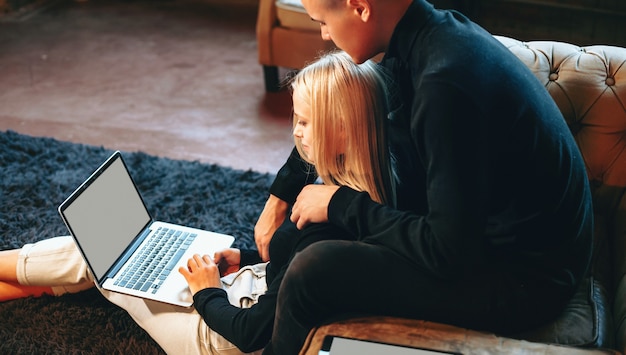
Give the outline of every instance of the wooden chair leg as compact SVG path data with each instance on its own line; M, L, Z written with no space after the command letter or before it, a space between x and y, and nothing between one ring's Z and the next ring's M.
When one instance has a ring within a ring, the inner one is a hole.
M279 77L278 67L274 66L265 66L264 64L263 69L265 86L266 92L277 92L280 90Z

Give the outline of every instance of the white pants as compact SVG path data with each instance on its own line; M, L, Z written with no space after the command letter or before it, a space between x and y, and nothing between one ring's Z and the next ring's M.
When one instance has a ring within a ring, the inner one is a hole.
M119 293L100 290L106 299L127 311L134 320L169 354L201 354L218 355L243 354L237 347L209 328L193 307L186 308L143 299ZM51 286L55 296L70 292L78 292L95 286L84 261L71 237L57 237L25 245L20 252L17 267L18 282L23 285L38 286ZM259 296L266 291L265 272L265 263L243 268L237 273L226 276L222 280L230 302L239 307L248 307L257 302Z

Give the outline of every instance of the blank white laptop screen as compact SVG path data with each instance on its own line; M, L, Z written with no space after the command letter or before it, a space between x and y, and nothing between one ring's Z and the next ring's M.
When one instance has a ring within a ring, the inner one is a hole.
M64 210L65 216L71 223L74 234L82 236L92 234L90 238L81 238L80 245L84 253L89 256L89 262L97 279L100 280L134 238L151 222L151 218L141 198L125 168L121 159L117 159L82 193ZM115 185L115 189L110 188Z

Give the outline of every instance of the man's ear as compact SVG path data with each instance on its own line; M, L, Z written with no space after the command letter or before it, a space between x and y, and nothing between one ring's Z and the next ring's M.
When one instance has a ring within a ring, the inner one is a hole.
M367 22L370 16L371 5L369 0L346 0L348 5L353 12L360 17L362 21Z

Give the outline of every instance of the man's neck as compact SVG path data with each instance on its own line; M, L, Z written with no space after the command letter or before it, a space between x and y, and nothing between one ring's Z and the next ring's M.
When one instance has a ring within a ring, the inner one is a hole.
M377 12L378 16L378 23L380 30L380 37L386 51L396 27L405 14L410 5L412 4L413 0L372 0L373 10Z

